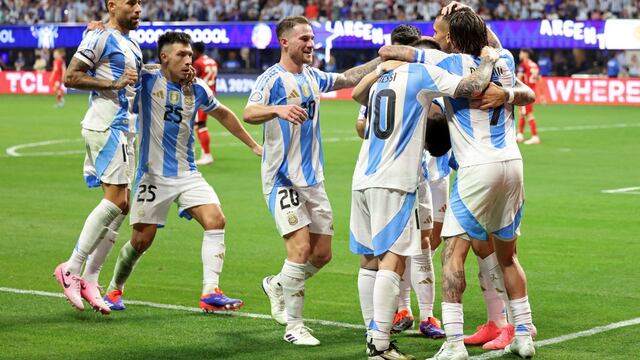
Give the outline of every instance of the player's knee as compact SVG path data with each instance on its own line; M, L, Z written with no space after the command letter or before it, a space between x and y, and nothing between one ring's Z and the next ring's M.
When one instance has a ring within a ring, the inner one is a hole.
M331 261L332 257L332 253L330 249L329 251L314 256L314 264L321 267L327 264Z
M207 230L222 229L224 229L226 224L226 219L224 215L220 212L216 212L215 214L211 214L205 221L204 225Z
M124 214L128 214L129 210L129 202L126 196L124 197L120 197L114 201L112 201L121 211Z

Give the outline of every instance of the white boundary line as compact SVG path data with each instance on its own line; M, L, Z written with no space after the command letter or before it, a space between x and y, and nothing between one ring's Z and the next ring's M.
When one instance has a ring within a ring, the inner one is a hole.
M535 347L538 348L564 342L583 337L589 337L604 332L625 327L636 325L640 325L640 317L601 326L599 326L586 330L539 341L535 341ZM174 310L192 312L203 312L198 308L177 305L156 303L152 302L131 300L126 300L127 305L136 305L169 310ZM33 290L28 290L12 288L0 287L0 292L45 296L63 298L64 294ZM315 319L304 319L305 322L329 326L354 329L365 329L364 325L359 325L347 323ZM216 311L215 314L260 319L271 319L270 315L239 312ZM476 360L497 358L503 356L505 352L500 350L469 357ZM417 333L415 330L408 333Z
M199 308L178 305L157 303L144 301L130 300L126 300L126 305L136 305L149 307L168 310L174 310L200 313L203 311ZM36 295L50 297L64 297L63 293L56 293L34 290L28 290L12 288L0 287L0 292L20 294ZM365 329L364 325L358 325L354 324L314 319L304 319L305 322L314 323L327 326L358 329ZM271 319L270 315L242 312L216 311L214 313L221 315L233 316L260 319Z
M640 325L640 318L636 318L627 320L596 327L587 330L539 341L535 341L535 347L538 348L563 342L583 337L589 337L604 332L624 327L636 325ZM502 356L506 353L501 350L497 351L493 351L480 355L470 357L470 359L476 359L476 360L497 358Z
M53 151L26 153L21 153L17 150L42 146L72 142L83 141L79 138L77 139L66 139L52 140L30 143L14 145L6 149L6 156L0 155L0 157L37 157L46 156L75 155L84 154L85 150L71 150ZM640 127L640 124L632 123L633 124L622 123L620 124L586 125L581 125L561 127L542 127L537 130L544 132L570 131L608 129L617 128L631 128ZM339 136L337 137L331 137L323 138L323 142L358 141L361 139L356 136ZM333 131L328 131L324 134L353 134L352 130L335 130ZM216 145L216 147L227 147L246 146L235 141L234 143ZM213 137L224 137L232 135L225 132L214 132ZM251 136L259 137L258 133Z
M640 187L629 187L625 188L621 188L615 189L604 190L600 191L603 193L614 194L627 194L640 195Z

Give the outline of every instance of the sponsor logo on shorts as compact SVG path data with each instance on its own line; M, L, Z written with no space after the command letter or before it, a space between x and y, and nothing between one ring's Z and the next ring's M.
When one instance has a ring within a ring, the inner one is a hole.
M289 212L287 215L288 223L292 226L297 224L298 222L298 217L293 212Z
M424 224L431 224L433 221L431 216L428 216L423 223Z
M146 214L145 213L144 209L139 209L138 212L138 216L142 217Z
M419 282L419 284L423 284L427 285L429 284L433 284L433 280L430 278L425 278L425 279Z

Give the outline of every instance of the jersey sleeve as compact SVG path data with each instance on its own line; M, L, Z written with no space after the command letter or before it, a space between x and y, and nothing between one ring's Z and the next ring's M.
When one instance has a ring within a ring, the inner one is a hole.
M367 118L368 108L367 106L361 105L358 116L358 119L365 119Z
M97 30L95 31L88 32L82 41L74 55L74 57L88 65L92 68L101 60L104 55L107 42L107 38L111 35L103 30Z
M199 78L195 78L196 81L193 86L196 99L196 103L200 109L207 113L212 111L216 109L220 105L219 101L215 98L214 94L204 81Z
M439 50L433 49L416 49L415 53L414 62L419 63L435 65L442 61L445 58L449 55Z
M267 76L265 72L257 78L254 88L249 97L246 107L253 105L270 105L270 92L273 85L272 76Z
M317 82L321 92L331 92L336 79L340 75L337 73L332 73L324 72L316 68L310 67L309 68Z
M456 89L462 78L461 76L455 75L448 72L438 67L424 64L419 67L422 79L421 84L422 88L433 96L446 96L453 97Z

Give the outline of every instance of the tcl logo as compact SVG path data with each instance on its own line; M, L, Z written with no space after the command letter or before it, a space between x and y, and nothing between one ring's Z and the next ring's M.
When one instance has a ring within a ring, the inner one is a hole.
M591 104L628 105L640 105L640 79L609 79L605 78L591 79L557 78L545 78L544 83L547 91L549 103Z
M49 84L50 72L0 72L0 93L9 94L48 94L52 92Z

